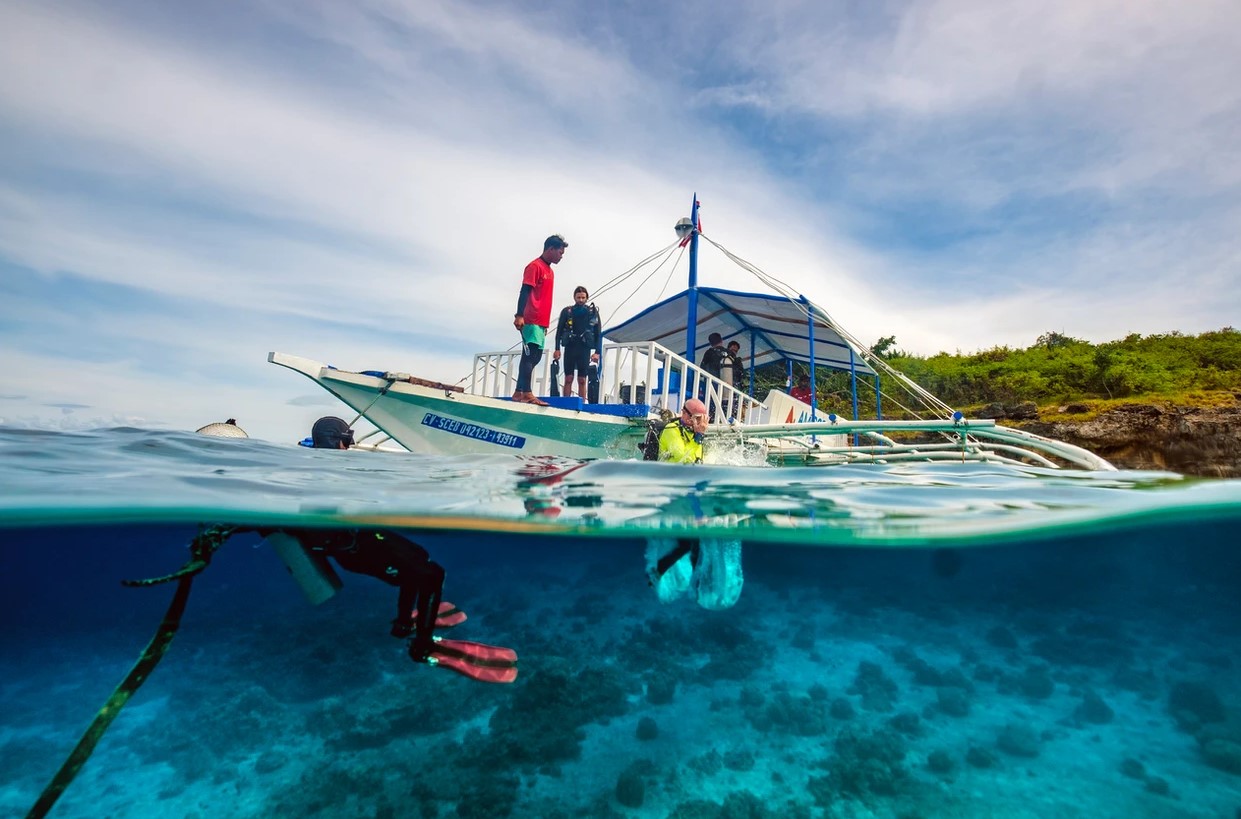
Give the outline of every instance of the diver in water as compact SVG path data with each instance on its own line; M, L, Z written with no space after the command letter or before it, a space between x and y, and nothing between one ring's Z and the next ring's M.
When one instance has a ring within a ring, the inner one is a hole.
M311 447L316 448L339 449L347 449L355 445L354 432L344 420L333 416L326 416L318 419L312 427L311 438Z
M371 576L398 588L396 615L391 622L391 635L409 639L408 649L411 659L416 662L443 666L482 682L506 683L515 681L517 656L511 649L467 641L441 639L433 634L436 629L454 626L466 620L466 614L441 598L446 571L422 547L397 532L372 530L283 529L259 531L268 538L278 533L293 538L311 559L330 558L347 571ZM295 579L299 575L290 564Z
M680 418L664 427L659 436L658 443L658 460L690 464L703 462L703 436L706 431L708 422L708 411L706 405L698 399L691 398L685 401Z

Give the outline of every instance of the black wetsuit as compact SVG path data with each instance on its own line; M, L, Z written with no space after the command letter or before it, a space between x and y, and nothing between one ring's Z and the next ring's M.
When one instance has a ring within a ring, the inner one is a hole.
M397 614L392 623L391 634L400 637L413 636L409 648L411 658L418 662L425 662L431 651L434 624L441 600L445 571L440 565L431 560L428 551L401 535L390 531L297 529L285 530L309 550L332 558L344 570L374 577L398 588ZM416 623L410 616L417 609Z
M720 378L725 359L731 357L726 348L721 345L709 347L704 353L701 359L699 366L708 373L716 378Z
M565 376L575 375L579 377L587 377L590 365L590 355L597 343L600 321L597 310L591 305L575 304L561 310L556 336L556 347L564 347L563 370Z

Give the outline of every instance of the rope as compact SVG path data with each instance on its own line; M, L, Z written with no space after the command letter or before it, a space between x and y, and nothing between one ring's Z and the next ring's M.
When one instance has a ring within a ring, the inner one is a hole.
M373 400L362 410L354 418L348 425L351 429L360 420L366 416L366 414L375 404L381 398L387 393L396 382L394 379L387 378L387 383L377 394Z
M646 277L639 284L639 285L631 290L630 294L615 307L610 314L605 324L610 324L613 318L623 305L636 295L639 290L651 280L654 276L667 262L675 251L676 245L666 249L667 254L663 260L648 273ZM680 256L678 256L677 263L673 264L669 271L668 279L665 282L664 288L666 288L671 276L679 262ZM640 266L632 269L625 274L625 278L637 272ZM661 288L660 296L662 297L663 291ZM683 256L684 252L683 249L681 255Z
M610 324L612 319L623 304L629 300L667 261L679 246L679 240L650 255L637 263L627 270L613 277L595 290L592 301L616 287L645 266L658 259L663 258L650 274L632 291L628 297L613 309L606 320L600 320L603 326ZM553 337L558 325L558 321L548 328L547 335ZM513 352L524 343L519 341L509 347L506 352ZM465 374L455 384L460 385L469 379L472 374Z
M786 299L810 322L814 322L817 316L833 331L848 343L864 362L877 373L881 372L900 385L929 411L947 416L954 409L872 352L865 344L846 330L822 307L806 300L788 283L766 272L756 265L738 256L699 230L698 236L716 248L735 264L755 277L761 283ZM614 307L603 324L608 326L616 314L672 257L679 247L681 252L669 269L668 276L656 300L662 297L685 251L685 245L679 240L650 255L603 284L593 293L596 299L618 286L653 261L660 261L627 297ZM918 413L896 400L887 389L882 393L908 413L918 417ZM471 376L465 375L456 383L461 384ZM519 342L509 347L510 352L520 346ZM549 335L554 331L554 327L548 330Z
M666 257L676 250L680 240L652 254L597 288L595 294L596 298L617 286L638 270L662 256Z
M718 249L730 260L757 278L764 284L789 300L808 321L814 321L814 313L818 313L828 326L853 347L866 363L877 371L881 371L901 385L930 410L950 414L953 408L905 375L892 367L880 357L870 352L869 348L835 321L828 312L818 305L808 301L810 308L803 304L800 296L791 286L738 256L700 232L700 237Z
M45 816L80 771L111 724L132 696L143 684L166 653L179 627L188 599L193 577L209 564L216 550L237 530L233 527L211 527L200 533L190 545L191 558L181 570L162 577L122 582L127 587L142 587L176 581L177 589L158 629L134 665L100 710L64 763L27 814L27 819L38 819Z

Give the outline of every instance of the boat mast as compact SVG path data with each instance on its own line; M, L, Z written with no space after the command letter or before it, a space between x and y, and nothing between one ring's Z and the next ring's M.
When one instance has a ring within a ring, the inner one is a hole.
M699 233L698 232L698 200L695 192L693 198L690 217L691 225L689 260L688 306L685 359L692 363L696 361L696 321L698 308L697 273Z

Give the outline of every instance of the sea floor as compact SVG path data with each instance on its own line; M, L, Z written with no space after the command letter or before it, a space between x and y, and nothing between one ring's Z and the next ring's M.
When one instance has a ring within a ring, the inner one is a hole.
M522 657L518 683L495 687L407 661L401 643L385 633L396 592L369 578L345 575L346 589L319 608L302 601L271 554L244 548L199 578L182 631L162 664L118 719L51 815L65 817L676 817L682 819L989 817L1241 817L1241 636L1234 568L1202 584L1104 552L1063 563L1069 551L1023 555L1019 549L873 554L747 547L745 590L735 608L711 613L687 601L662 606L646 583L640 549L597 542L586 559L563 560L563 552L447 544L432 551L450 569L446 596L470 614L453 636L514 647ZM0 815L24 813L142 648L171 590L125 589L145 598L143 615L87 619L53 636L28 615L2 641L0 692Z

